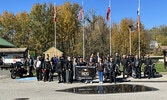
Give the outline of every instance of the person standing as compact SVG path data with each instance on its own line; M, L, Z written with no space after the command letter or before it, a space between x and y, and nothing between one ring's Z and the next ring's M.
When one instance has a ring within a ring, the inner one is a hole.
M55 66L51 60L49 70L49 82L53 81L53 77L55 70Z
M119 55L118 54L117 52L116 55L114 58L114 62L116 65L117 63L120 68L121 59Z
M62 60L61 62L60 57L58 57L58 59L56 63L56 67L58 71L58 78L59 82L57 83L59 83L63 82L61 81L62 73Z
M141 70L142 62L139 58L137 54L134 61L134 63L133 68L134 66L133 70L134 68L136 78L139 78L140 80L141 76Z
M77 64L77 59L75 57L73 60L73 79L76 79L76 69L75 71Z
M66 63L63 55L60 59L61 61L62 73L62 82L65 83L66 81L66 69L65 71L66 67Z
M37 57L37 60L35 64L36 74L37 79L38 81L41 80L42 76L41 61L40 62L39 57Z
M148 70L148 77L150 80L151 74L151 69L152 61L149 56L148 54L147 57L145 61L144 76L145 78L145 74L147 73Z
M102 62L102 58L99 58L99 64L98 62L97 67L99 78L99 83L102 84L103 82L103 76L104 68L104 64Z
M121 64L123 67L123 78L125 78L125 74L127 73L128 67L128 58L127 60L126 55L123 55L122 62L121 60Z
M109 73L110 83L115 82L116 84L116 65L114 63L113 58L110 58L109 66L110 64L109 70L110 68Z
M89 59L89 63L90 62L90 58L93 60L91 61L95 63L95 61L94 54L92 53Z
M25 65L28 66L28 70L29 76L33 76L33 75L32 71L34 62L33 63L33 59L29 54L28 57L25 62Z
M110 57L111 59L110 54L107 54L107 58L106 56L107 62L110 62Z
M68 82L73 83L73 64L70 57L67 58L66 69L66 82L68 83L70 83Z
M109 66L110 61L108 61L107 57L104 61L105 72L104 73L104 82L107 82L107 79L109 79L109 71L110 69L109 68L110 64Z
M128 62L127 73L128 77L131 76L132 76L132 68L133 64L130 59L128 55L127 58L126 58Z
M133 63L135 59L134 55L131 53L128 55L130 61Z
M101 53L97 52L97 57L96 55L95 60L96 64L100 62L100 54ZM102 58L101 57L101 59L102 59Z
M45 62L44 63L44 71L45 69L44 76L44 82L48 81L49 76L49 72L50 62L48 58L47 58Z

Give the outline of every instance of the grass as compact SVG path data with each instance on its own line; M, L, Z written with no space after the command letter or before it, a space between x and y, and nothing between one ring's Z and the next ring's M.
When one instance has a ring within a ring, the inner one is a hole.
M155 67L157 72L167 72L167 70L164 70L164 63L155 63ZM142 72L145 66L144 63L141 68L141 70ZM120 69L121 67L121 71L123 71L123 67L121 65Z
M157 72L167 72L167 70L164 70L164 63L156 63L155 65Z

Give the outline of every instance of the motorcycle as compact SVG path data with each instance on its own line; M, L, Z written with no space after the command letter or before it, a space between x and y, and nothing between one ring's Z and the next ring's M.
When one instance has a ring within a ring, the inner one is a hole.
M156 70L154 62L151 66L148 66L151 68L149 68L145 66L144 71L144 77L146 77L146 75L149 75L149 69L150 71L150 77L153 77L154 78L156 74Z
M26 70L21 62L17 62L13 64L14 68L11 70L10 71L12 80L13 78L14 80L17 76L21 78L22 78L24 74L27 74L27 70Z

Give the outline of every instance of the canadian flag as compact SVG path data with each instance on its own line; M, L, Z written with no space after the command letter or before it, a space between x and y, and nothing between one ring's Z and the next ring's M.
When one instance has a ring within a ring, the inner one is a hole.
M78 20L82 19L83 11L83 7L80 11L78 18Z
M54 6L54 24L56 21L56 3Z
M109 5L107 13L107 21L109 21L110 17L110 5Z

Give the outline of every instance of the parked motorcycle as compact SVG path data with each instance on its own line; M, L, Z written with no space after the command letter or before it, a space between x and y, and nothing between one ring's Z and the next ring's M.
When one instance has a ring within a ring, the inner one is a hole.
M26 70L21 62L17 62L13 64L14 67L11 71L10 69L11 74L11 78L14 79L17 77L18 77L22 78L24 74L27 74L27 70Z
M150 68L145 67L144 70L144 77L146 77L146 75L149 75L149 69L150 71L150 77L153 77L153 79L156 75L156 70L154 62L150 67Z

